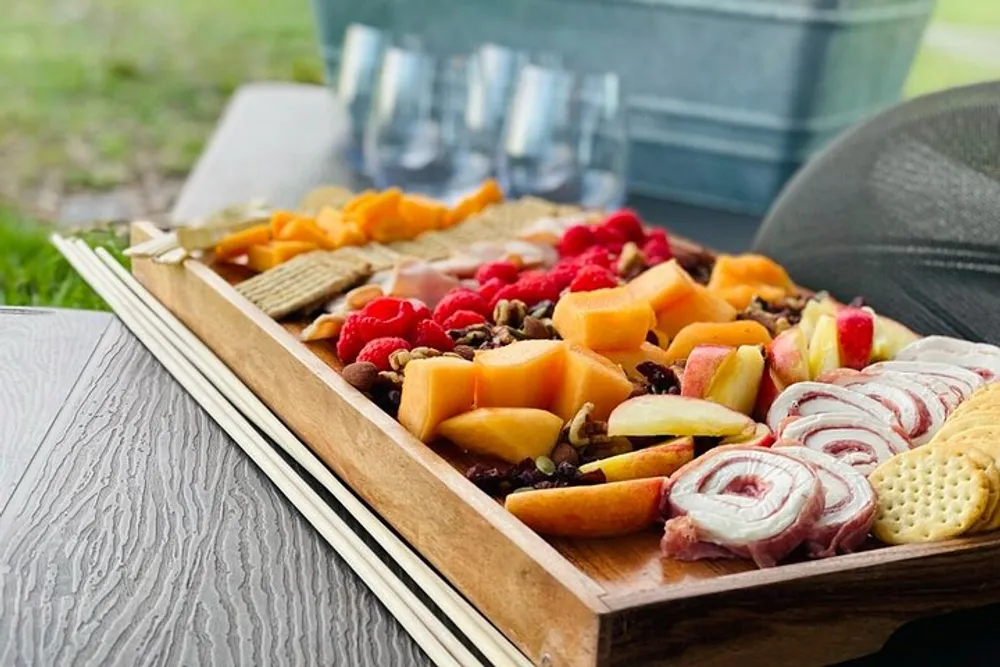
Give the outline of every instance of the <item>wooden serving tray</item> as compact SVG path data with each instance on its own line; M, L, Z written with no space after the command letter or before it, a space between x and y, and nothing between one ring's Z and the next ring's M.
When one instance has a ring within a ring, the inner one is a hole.
M340 377L333 352L327 343L301 343L295 325L280 325L239 295L223 277L195 259L178 266L134 259L133 272L142 283L217 354L336 474L359 494L537 665L598 666L623 665L823 665L877 651L899 625L914 618L1000 601L1000 535L995 534L924 545L900 546L761 570L744 561L722 560L685 563L659 558L657 530L622 538L584 540L542 539L464 477L465 464L458 450L424 445ZM133 244L162 233L149 223L134 224Z

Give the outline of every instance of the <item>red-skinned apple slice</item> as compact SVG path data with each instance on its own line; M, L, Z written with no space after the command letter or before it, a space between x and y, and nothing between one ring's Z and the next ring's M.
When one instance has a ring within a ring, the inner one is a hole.
M737 444L749 446L770 447L776 440L774 435L766 424L758 423L753 433L749 435L731 436L723 439L720 443L722 445Z
M765 367L763 355L760 346L744 345L737 348L736 353L721 366L713 378L705 398L745 414L751 414Z
M823 295L819 298L810 300L806 304L801 314L798 326L801 328L806 340L810 340L812 336L820 316L824 315L835 316L841 305L827 295Z
M840 366L858 370L864 368L870 361L874 339L875 318L871 311L853 307L843 307L837 313L835 317Z
M876 315L874 337L871 361L886 361L894 359L899 351L920 338L919 335L898 322L882 315Z
M756 423L746 415L713 402L701 399L666 394L668 395L645 395L626 400L613 410L608 420L608 435L613 436L664 436L668 435L683 436L730 436L753 432Z
M784 388L776 378L773 369L767 368L763 374L761 380L753 411L753 416L757 419L762 421L766 419L766 416L771 406Z
M713 345L699 345L692 350L685 364L681 380L681 395L696 398L705 398L719 369L730 359L736 356L736 348L731 346Z
M768 347L768 360L778 386L785 387L798 382L809 380L809 362L808 341L802 329L797 326L789 329L777 335Z

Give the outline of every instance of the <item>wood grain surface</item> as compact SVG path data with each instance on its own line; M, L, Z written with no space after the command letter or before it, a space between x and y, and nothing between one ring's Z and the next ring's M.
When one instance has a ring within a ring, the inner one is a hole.
M115 319L104 334L0 517L0 665L426 665L430 662L333 551L137 341ZM5 316L0 338L16 359L45 342L7 346ZM43 363L22 380L36 382L53 371ZM8 420L11 403L0 403L0 420Z
M109 314L39 309L0 308L0 512L5 507L18 481L31 460L47 430L62 406L102 334L112 319Z

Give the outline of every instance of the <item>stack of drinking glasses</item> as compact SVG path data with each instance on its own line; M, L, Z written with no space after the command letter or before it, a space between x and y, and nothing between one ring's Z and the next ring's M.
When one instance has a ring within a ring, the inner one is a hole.
M439 56L422 51L416 40L398 41L371 27L353 24L345 32L335 93L350 117L351 126L344 152L351 164L379 188L398 187L452 204L487 179L496 178L508 197L537 196L553 201L609 209L619 207L624 201L628 144L619 78L615 73L579 73L563 67L558 56L530 56L496 44L484 44L471 54Z

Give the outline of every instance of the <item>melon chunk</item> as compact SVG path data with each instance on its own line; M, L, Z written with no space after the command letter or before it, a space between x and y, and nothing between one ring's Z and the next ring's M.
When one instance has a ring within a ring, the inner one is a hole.
M513 464L518 463L526 458L536 458L549 455L557 442L564 422L561 418L547 411L530 408L479 408L442 421L437 430L438 436L446 438L467 451L492 456Z
M247 266L258 272L264 272L289 260L298 255L316 250L320 247L313 243L301 241L272 241L268 244L250 246L247 250Z
M475 403L477 407L513 407L549 409L557 390L561 384L567 347L565 342L549 340L528 340L481 352L476 355L474 362L476 368Z
M657 265L645 271L628 283L626 287L636 298L646 301L657 312L677 301L689 295L694 291L693 286L696 284L689 274L673 259L668 262Z
M439 424L443 421L472 409L474 396L476 368L472 362L452 357L436 357L407 363L397 420L412 434L423 442L431 441Z
M689 294L658 311L656 329L665 333L668 337L673 338L682 329L689 324L707 322L729 322L735 320L737 313L736 309L720 296L710 291L702 285L694 283Z
M622 369L604 357L585 348L572 345L567 350L562 380L557 389L553 403L552 411L566 421L570 420L585 403L591 403L595 406L591 416L598 420L606 420L614 408L627 399L633 390L633 386Z
M638 348L644 341L656 317L646 301L637 298L626 288L607 288L586 292L569 293L560 298L553 313L553 324L563 339L595 351L619 349Z
M754 320L742 320L733 322L721 323L699 322L688 325L675 336L667 350L667 355L671 361L686 359L694 348L700 345L722 345L736 347L743 345L768 345L772 340L769 332L764 326Z
M669 366L669 357L663 348L648 342L645 342L637 348L622 350L602 350L600 354L621 367L629 379L639 381L645 378L637 369L638 364L649 361L662 366Z

